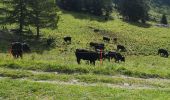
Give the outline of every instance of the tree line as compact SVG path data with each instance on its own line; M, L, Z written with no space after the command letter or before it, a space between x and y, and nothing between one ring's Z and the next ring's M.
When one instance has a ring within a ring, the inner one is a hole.
M5 23L6 24L17 24L19 26L18 33L22 33L25 28L30 25L35 27L36 28L37 38L40 36L40 30L41 28L50 27L56 27L59 19L59 17L56 12L56 5L54 1L55 0L1 0L0 3L2 3L4 5L2 9L1 7L1 13L2 11L4 15L4 19L5 20L1 21L1 24Z
M93 14L97 16L105 16L106 20L111 14L113 9L115 9L122 15L124 20L132 22L140 22L144 23L150 19L149 16L150 5L152 0L56 0L57 5L61 8L65 10L71 11L82 12L87 12ZM165 17L165 15L162 16ZM162 19L165 20L165 19L166 18ZM165 21L164 23L166 23ZM162 24L162 21L161 22Z
M104 16L109 17L109 16L111 13L113 8L113 4L112 0L56 0L58 6L63 9L71 11L83 12L87 12L93 14L97 16Z
M115 7L119 12L126 20L133 21L135 22L140 20L144 23L148 18L148 14L149 8L147 0L56 0L60 8L71 11L88 12L98 16L104 15L107 16L109 16L112 12L114 5Z

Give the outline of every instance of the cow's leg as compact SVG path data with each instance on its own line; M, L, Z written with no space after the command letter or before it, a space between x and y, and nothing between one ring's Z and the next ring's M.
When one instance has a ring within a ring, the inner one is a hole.
M95 65L95 60L93 60L92 59L91 64Z
M81 60L78 58L77 59L77 62L79 65Z
M21 60L23 58L23 54L21 52L20 54Z
M90 64L93 65L91 64L95 65L95 60L90 60Z
M94 61L90 60L90 64L92 64L92 62Z
M93 61L93 65L95 65L95 61Z

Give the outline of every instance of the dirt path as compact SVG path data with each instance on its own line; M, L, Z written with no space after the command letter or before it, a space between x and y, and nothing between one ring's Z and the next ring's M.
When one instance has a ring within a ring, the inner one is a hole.
M101 75L103 76L113 78L119 78L133 80L138 80L150 82L160 81L161 82L166 82L170 84L170 79L154 78L146 78L148 79L143 78L131 77L123 75L117 75L113 76L105 75ZM61 74L57 72L46 72L38 71L40 72L36 71L28 71L34 74ZM99 76L100 76L100 75L99 74Z
M27 81L39 83L47 83L51 84L66 85L70 85L85 86L99 86L111 88L115 88L128 89L133 89L131 90L135 89L148 90L170 90L170 88L160 88L152 86L140 85L131 85L127 83L121 84L123 85L117 84L103 83L92 83L80 82L77 80L72 80L67 82L61 81L47 81L41 80L37 81L29 79L23 78L25 79L17 79L15 80L23 81ZM0 80L6 79L6 77L0 77Z

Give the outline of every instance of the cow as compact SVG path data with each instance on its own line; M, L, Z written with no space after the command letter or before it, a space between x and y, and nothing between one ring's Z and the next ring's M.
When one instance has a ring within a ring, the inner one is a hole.
M105 45L102 43L98 43L90 42L90 46L95 48L95 50L104 50L105 49Z
M117 51L124 52L126 52L127 51L125 47L122 45L117 45Z
M118 53L110 51L106 54L105 58L106 57L109 61L114 58L115 60L117 56L115 55Z
M110 42L110 38L109 38L105 36L103 37L103 41Z
M76 49L76 50L75 54L77 59L77 63L80 64L81 59L86 60L91 62L89 63L95 65L95 62L98 58L98 53L96 52L83 49Z
M106 55L105 57L110 61L111 60L114 58L115 60L115 62L120 62L121 61L125 62L125 57L120 54L120 53L109 51Z
M67 42L71 43L72 37L66 36L64 38L65 43L66 42Z
M160 56L168 58L169 56L169 54L167 50L163 49L159 49L158 51L158 55L160 55Z
M22 49L24 53L30 53L31 51L31 50L28 44L26 43L22 43Z
M25 53L30 53L31 51L31 50L28 44L26 43L17 42L13 42L11 45L10 51L9 52L11 53L14 58L20 58L18 57L22 58L24 52Z
M115 62L118 62L119 64L120 61L125 62L125 57L120 54L121 53L116 53L116 57Z
M10 51L14 58L18 58L21 57L22 59L23 52L22 47L22 43L18 42L15 42L11 44L11 46Z

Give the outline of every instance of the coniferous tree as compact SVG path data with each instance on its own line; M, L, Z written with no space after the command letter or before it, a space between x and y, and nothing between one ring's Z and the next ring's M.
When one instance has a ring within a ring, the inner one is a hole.
M30 12L29 16L30 20L29 19L29 24L35 26L36 28L37 38L39 38L40 34L40 29L42 28L46 28L51 27L52 29L52 27L56 28L59 20L59 16L57 16L57 11L56 6L54 0L29 0L29 4Z
M28 20L27 22L28 18L28 14L29 10L27 8L27 2L28 4L27 0L3 0L0 2L4 4L4 8L3 9L6 16L5 17L5 22L3 23L18 24L19 26L19 31L17 32L22 33L25 25L26 27L28 24Z
M143 23L144 22L148 19L148 15L149 7L147 4L147 1L145 0L120 0L119 3L118 9L121 15L122 14L124 18L124 19L130 21L134 22L138 22L140 19Z
M109 16L112 11L113 1L111 0L57 0L57 4L58 4L60 8L67 10L83 12L87 12L98 16L106 15Z

